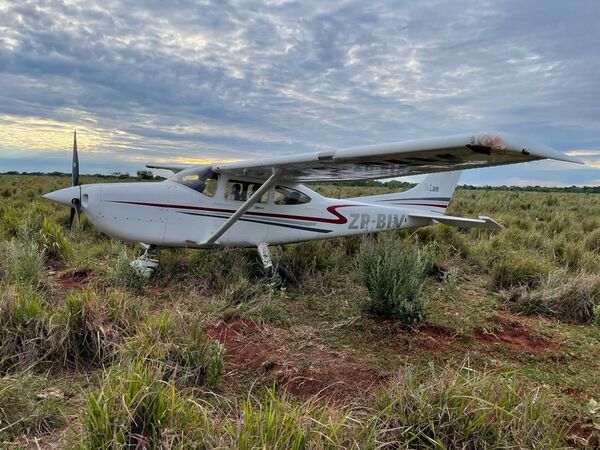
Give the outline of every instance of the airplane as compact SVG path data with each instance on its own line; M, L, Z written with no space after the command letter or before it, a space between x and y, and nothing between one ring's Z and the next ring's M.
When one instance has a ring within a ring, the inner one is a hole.
M406 228L416 228L439 223L459 227L501 228L500 224L485 215L474 218L457 217L445 214L463 170L548 159L583 164L580 160L560 153L546 146L511 135L485 132L343 149L201 165L149 164L146 168L171 170L174 175L162 182L80 184L77 136L74 132L72 163L72 186L45 194L44 197L71 208L71 222L83 212L91 223L106 234L127 242L139 243L146 251L131 264L143 275L149 277L159 264L148 252L163 248L256 247L266 270L272 274L273 266L269 246ZM307 187L303 182L365 180L399 177L427 173L423 181L408 191L343 199L328 198Z

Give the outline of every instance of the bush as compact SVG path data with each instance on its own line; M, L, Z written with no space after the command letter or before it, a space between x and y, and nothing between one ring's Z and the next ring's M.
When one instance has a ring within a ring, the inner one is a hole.
M422 294L422 290L430 265L430 256L407 242L396 239L391 235L386 235L377 240L368 238L363 241L358 256L358 269L363 282L369 293L369 298L362 304L365 312L379 316L395 318L406 324L423 320L425 316L425 304Z
M571 275L563 271L554 271L537 290L516 289L506 295L507 306L513 311L523 314L537 314L544 315L568 322L583 323L592 322L595 318L595 307L600 304L600 276L581 273L577 275Z
M492 263L491 274L492 286L496 289L507 289L519 286L523 286L531 288L539 285L548 274L550 270L548 263L540 259L539 255L530 252L508 251L502 254Z
M458 371L446 369L438 373L432 368L420 372L410 368L406 368L398 380L380 391L375 400L378 441L387 443L387 447L419 449L442 448L562 448L562 437L561 426L552 418L548 400L540 389L530 390L511 377L501 377L477 373L466 367Z
M21 374L17 377L6 377L0 378L0 442L4 442L24 434L35 436L56 429L65 423L64 401L58 395L47 394L43 391L47 384L45 378L28 374Z
M208 438L211 427L203 408L199 408L181 396L172 385L161 381L163 377L158 367L138 362L127 368L114 368L106 374L99 390L87 398L81 418L82 428L82 436L78 444L80 449L139 448L155 449L162 448L210 448Z

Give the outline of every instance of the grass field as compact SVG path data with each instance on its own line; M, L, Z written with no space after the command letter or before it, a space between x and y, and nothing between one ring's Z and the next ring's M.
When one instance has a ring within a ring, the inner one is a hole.
M297 244L275 249L277 264L288 275L284 288L277 287L265 276L254 250L162 250L159 271L147 282L136 275L127 262L141 251L99 233L84 220L79 228L68 230L68 210L41 198L41 194L70 184L67 177L0 175L0 448L295 448L600 448L600 195L592 194L458 190L447 213L466 216L489 215L506 227L499 232L455 229L438 225L414 231L391 232L367 238L352 238ZM428 257L426 280L419 294L424 300L424 317L411 323L365 312L368 295L360 262L369 246L398 245ZM326 195L344 197L385 192L386 188L318 185L314 188ZM96 181L82 176L83 184Z

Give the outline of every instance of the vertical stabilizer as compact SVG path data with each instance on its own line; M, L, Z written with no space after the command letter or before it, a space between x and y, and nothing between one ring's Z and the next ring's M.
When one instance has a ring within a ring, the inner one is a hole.
M463 171L455 171L453 172L444 172L427 175L423 181L411 189L402 192L354 198L353 200L364 202L393 206L405 206L411 209L425 210L440 213L444 213L447 208L453 194Z

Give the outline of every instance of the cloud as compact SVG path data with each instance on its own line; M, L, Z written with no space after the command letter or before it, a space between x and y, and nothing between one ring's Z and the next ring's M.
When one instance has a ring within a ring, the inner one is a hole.
M596 44L600 39L600 29L595 25L600 9L595 0L582 0L575 6L556 0L540 3L532 0L388 2L247 1L201 2L188 0L135 2L131 0L98 2L26 1L0 3L0 156L35 154L41 164L50 164L52 151L68 153L71 129L79 128L83 151L116 163L178 159L201 160L246 158L352 146L489 129L519 133L561 150L600 148L600 87L596 75L600 70ZM560 183L576 180L584 173L550 165L537 167L554 172ZM486 177L486 171L472 176Z

